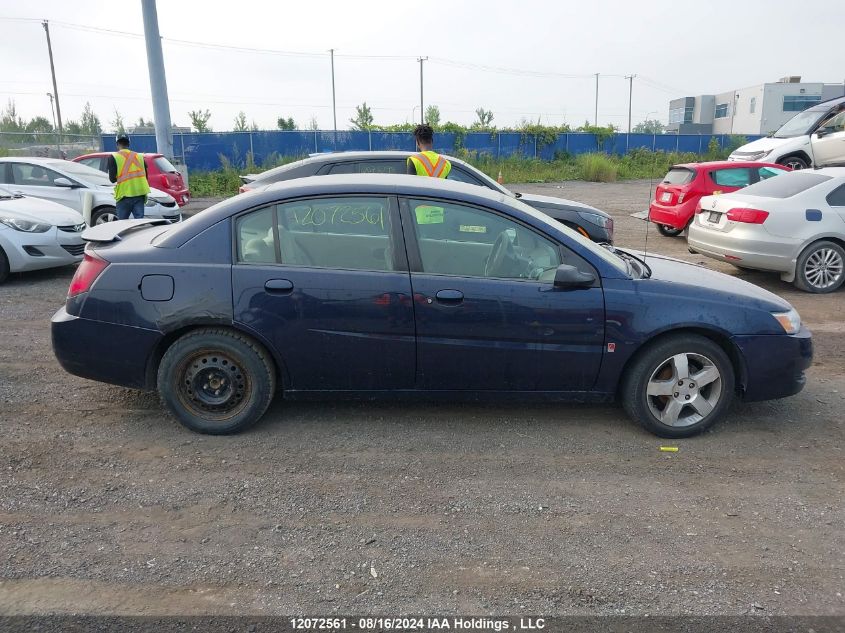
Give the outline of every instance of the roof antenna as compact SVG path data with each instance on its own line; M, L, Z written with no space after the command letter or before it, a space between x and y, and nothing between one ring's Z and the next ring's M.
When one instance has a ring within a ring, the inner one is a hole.
M650 181L647 212L646 220L647 224L646 223L645 241L643 255L643 262L647 265L647 258L648 236L651 222L650 219L650 208L652 200L652 194L654 187L654 176L656 169L656 163L657 151L653 152L652 168L650 171Z

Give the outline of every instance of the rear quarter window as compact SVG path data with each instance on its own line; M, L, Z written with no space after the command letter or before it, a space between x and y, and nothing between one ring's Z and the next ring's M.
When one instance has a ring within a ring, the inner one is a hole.
M163 157L157 157L153 161L158 170L163 173L170 173L178 171L167 158Z
M802 172L791 172L750 185L742 191L743 195L777 198L782 199L792 197L812 188L832 178L826 175Z
M689 168L684 168L676 167L671 169L663 179L663 184L682 185L692 182L696 175L696 171Z

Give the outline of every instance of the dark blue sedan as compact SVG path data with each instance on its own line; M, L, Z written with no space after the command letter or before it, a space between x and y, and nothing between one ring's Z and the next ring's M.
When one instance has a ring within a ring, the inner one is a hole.
M682 438L702 431L724 416L736 396L748 401L785 397L802 390L813 344L796 311L783 299L741 280L675 260L600 246L513 198L468 185L407 176L351 175L298 179L224 201L179 225L164 226L154 220L113 222L87 230L87 253L72 282L66 304L52 319L53 350L63 367L72 374L129 387L158 390L166 406L191 430L214 434L237 433L258 421L278 391L285 398L414 396L483 399L517 397L529 400L604 401L619 398L629 415L657 435Z

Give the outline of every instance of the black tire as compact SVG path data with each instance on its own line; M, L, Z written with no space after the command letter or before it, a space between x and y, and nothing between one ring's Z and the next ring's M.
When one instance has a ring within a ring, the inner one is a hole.
M631 418L656 435L669 438L686 438L702 432L723 418L734 399L735 373L729 357L721 347L709 339L695 334L676 334L661 339L639 352L628 368L622 382L620 392L623 408ZM688 377L681 376L672 360L682 355L687 358ZM676 424L669 424L657 417L665 413L670 420L673 411L677 411ZM694 382L695 376L708 381L702 388ZM656 392L667 392L660 395L649 395L650 382Z
M0 250L0 284L4 283L8 277L10 273L10 265L7 257L5 253L1 247Z
M810 165L808 161L800 156L786 156L788 157L781 158L778 162L778 164L788 167L793 170L807 169Z
M107 206L105 207L101 207L93 210L91 216L91 225L94 226L100 223L116 219L116 208Z
M675 237L681 234L685 229L678 229L668 225L662 224L657 224L658 231L664 236L669 237Z
M274 395L276 382L273 362L266 350L249 338L235 331L221 328L203 328L188 333L173 343L164 354L158 369L157 384L162 401L184 426L196 432L217 435L238 433L255 424L266 411Z
M845 249L838 243L826 240L821 240L810 245L802 252L797 261L794 285L799 289L808 292L820 294L829 293L839 289L845 281Z

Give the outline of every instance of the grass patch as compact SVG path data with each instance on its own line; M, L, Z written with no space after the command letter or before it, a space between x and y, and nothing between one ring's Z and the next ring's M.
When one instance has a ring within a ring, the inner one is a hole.
M593 182L615 182L617 178L617 164L608 156L603 154L593 153L578 156L576 160L580 177L583 180Z

